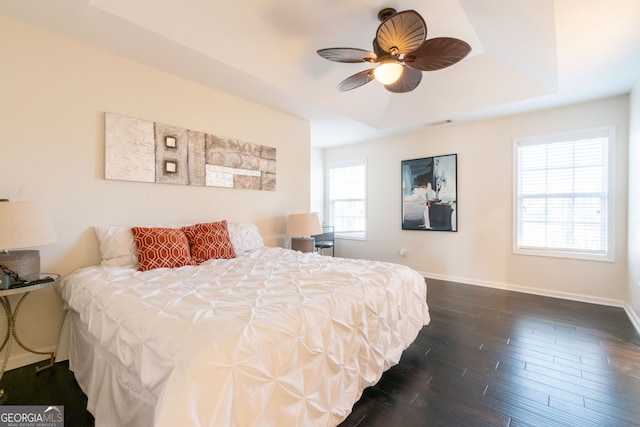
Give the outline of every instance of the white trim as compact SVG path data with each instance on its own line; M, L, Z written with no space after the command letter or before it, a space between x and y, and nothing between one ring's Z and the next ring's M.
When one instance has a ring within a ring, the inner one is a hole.
M466 284L531 294L569 300L622 308L624 309L630 321L639 335L640 333L640 318L638 315L628 303L622 300L598 297L594 297L589 295L570 293L530 287L509 284L498 282L480 280L462 277L444 275L425 272L419 272L423 277ZM427 301L428 299L428 282L427 284Z
M640 318L633 308L632 308L630 304L626 303L624 306L625 311L631 322L634 326L637 332L640 334Z
M48 360L49 356L47 355L28 353L24 352L26 353L18 354L9 358L6 369L7 371L30 365L39 362ZM56 346L41 349L37 349L37 351L46 352L56 352ZM12 343L12 347L17 346L16 342ZM14 339L11 336L10 339Z
M591 254L584 252L549 250L551 249L520 248L514 247L512 252L516 255L541 256L547 257L564 258L604 262L615 262L613 254L613 249L609 251L609 254Z
M615 148L617 144L616 125L605 125L595 127L535 136L517 137L512 139L512 253L520 255L541 256L588 260L603 262L615 262L615 187ZM606 177L607 181L607 216L606 221L607 243L606 254L591 254L587 252L554 250L553 249L520 247L518 241L518 220L519 216L518 205L518 147L559 142L569 139L577 139L589 137L601 137L607 137Z
M564 292L550 290L525 286L509 284L498 282L486 281L468 278L451 276L422 272L419 273L426 278L429 278L466 284L494 288L549 297L588 303L624 308L626 303L625 301L610 298L596 297L588 295Z
M350 240L363 241L367 241L367 236L354 236L346 234L335 234L335 239Z

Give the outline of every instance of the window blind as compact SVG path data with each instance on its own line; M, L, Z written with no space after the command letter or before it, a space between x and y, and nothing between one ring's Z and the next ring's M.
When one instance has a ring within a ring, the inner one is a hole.
M607 255L608 247L608 196L608 159L609 131L601 130L547 139L517 141L517 249L539 249Z
M335 234L342 237L365 238L366 230L366 164L363 160L356 163L329 166L329 214L331 223L335 228Z

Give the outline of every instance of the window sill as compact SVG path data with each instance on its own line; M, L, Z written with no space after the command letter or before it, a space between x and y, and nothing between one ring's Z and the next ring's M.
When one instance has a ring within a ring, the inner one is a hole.
M545 249L534 249L514 248L512 252L516 255L521 255L538 256L560 258L582 260L604 262L615 262L615 258L612 253L607 255L603 254L593 254L581 252L564 251Z
M352 240L356 240L365 241L367 240L366 236L349 234L335 234L335 239Z

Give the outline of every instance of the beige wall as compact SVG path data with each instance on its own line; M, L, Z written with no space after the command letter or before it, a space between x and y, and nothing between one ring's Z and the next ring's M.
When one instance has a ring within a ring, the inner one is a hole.
M310 176L311 174L310 183L311 194L310 209L311 212L318 212L323 222L327 222L324 213L324 149L312 146L310 154L311 156L310 162L311 166Z
M341 240L336 243L336 255L383 260L406 264L431 277L619 305L626 301L627 243L626 209L627 187L628 96L621 96L600 101L503 118L426 130L409 135L344 147L326 149L324 155L326 164L345 160L366 158L368 165L368 241ZM615 125L617 133L615 179L616 262L600 262L519 255L512 254L512 141L514 137L538 135L603 125ZM458 153L458 232L401 231L400 165L402 160L453 153ZM399 248L406 248L406 258L399 255Z
M43 271L67 274L79 267L97 263L99 259L98 247L92 226L114 224L180 223L223 219L256 222L267 245L283 245L287 213L307 210L310 200L309 185L299 185L310 180L309 163L299 161L310 157L309 125L306 121L224 94L153 69L22 24L12 19L0 16L0 170L0 199L45 201L50 209L59 239L58 243L40 248ZM104 111L195 130L277 148L277 190L272 192L111 181L104 180ZM32 293L23 307L16 326L24 341L36 349L55 348L63 316L62 304L54 288ZM13 346L11 367L34 361Z
M631 93L630 110L629 161L629 200L628 223L628 288L630 315L636 321L636 325L640 330L640 77L636 83Z

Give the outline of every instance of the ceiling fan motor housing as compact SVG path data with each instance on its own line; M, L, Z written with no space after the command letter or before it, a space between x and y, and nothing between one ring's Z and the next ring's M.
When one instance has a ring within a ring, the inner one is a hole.
M396 9L392 8L385 8L381 10L380 10L377 16L380 22L381 22L389 18L397 13Z

